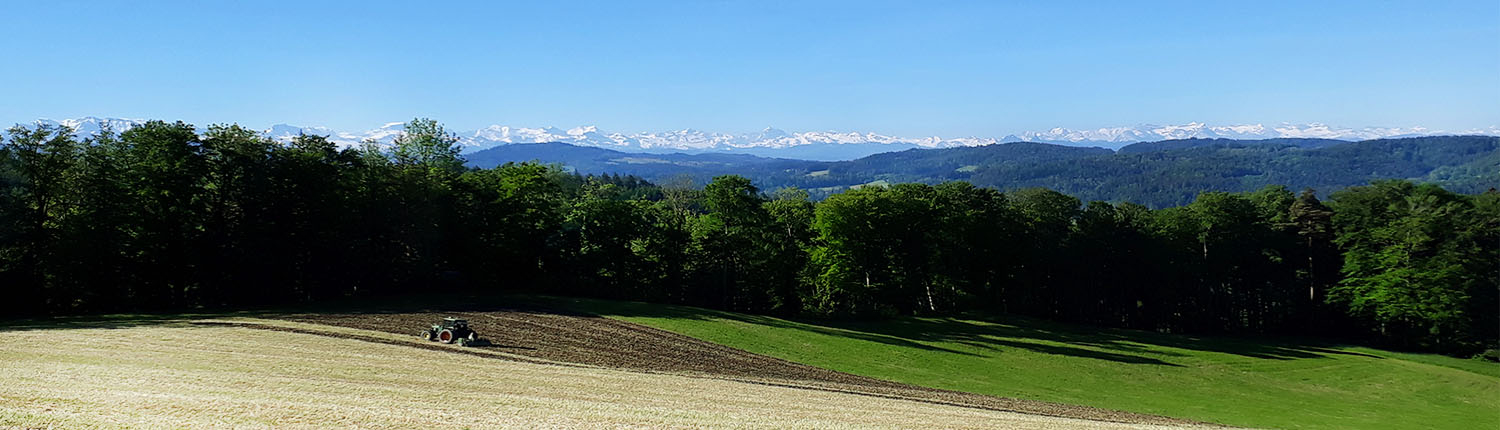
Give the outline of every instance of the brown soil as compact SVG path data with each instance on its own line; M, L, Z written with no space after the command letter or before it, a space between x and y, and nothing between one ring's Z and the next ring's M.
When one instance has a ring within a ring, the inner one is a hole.
M471 327L492 344L475 348L540 359L535 362L557 362L640 371L726 379L762 384L821 390L977 408L1092 420L1146 424L1201 424L1184 420L1088 407L998 397L915 386L842 373L755 354L636 324L594 316L534 310L501 310L434 313L353 313L283 315L277 319L409 335L416 339L421 330L448 316L467 319ZM380 338L338 335L385 343L394 343ZM431 347L456 352L465 351L432 343ZM301 330L260 326L271 329L306 332ZM502 359L506 357L492 354L475 354Z

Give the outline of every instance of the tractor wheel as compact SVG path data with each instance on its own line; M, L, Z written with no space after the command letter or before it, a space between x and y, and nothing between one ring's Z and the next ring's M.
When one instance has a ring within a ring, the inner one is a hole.
M423 332L421 336L424 340L431 341L435 340L433 332L429 330Z
M446 344L452 344L455 340L454 334L451 330L445 329L438 334L438 340Z

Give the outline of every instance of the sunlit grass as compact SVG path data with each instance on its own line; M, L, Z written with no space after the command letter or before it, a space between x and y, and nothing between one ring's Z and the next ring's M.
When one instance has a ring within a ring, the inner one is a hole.
M555 304L585 310L779 358L860 375L932 387L994 395L1092 406L1251 427L1398 429L1423 428L1471 429L1500 427L1500 365L1429 354L1396 353L1367 348L1310 344L1305 342L1181 336L1077 326L1020 318L988 319L916 318L840 323L789 320L682 307L585 300L553 299Z

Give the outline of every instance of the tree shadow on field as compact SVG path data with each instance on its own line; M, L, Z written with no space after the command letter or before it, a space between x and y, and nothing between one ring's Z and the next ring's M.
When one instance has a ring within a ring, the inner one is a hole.
M439 298L428 296L395 296L345 299L270 307L251 307L239 309L207 309L173 313L133 313L0 319L0 333L39 330L92 329L118 329L153 326L174 326L191 327L194 320L237 317L274 317L298 314L345 315L462 312L483 312L501 310L524 312L583 315L569 310L554 310L515 300L506 295L446 295Z
M764 316L733 313L681 306L670 306L574 299L553 299L551 304L561 308L582 309L602 314L632 317L702 320L728 320L755 325L804 331L829 336L848 338L900 347L978 357L989 355L933 345L931 343L959 343L974 348L999 352L1005 349L1023 349L1050 354L1064 355L1135 364L1177 365L1153 358L1115 352L1094 350L1067 345L1056 345L1022 339L1000 339L987 336L980 325L958 320L945 321L941 323L909 318L899 318L875 321L844 321L797 319L793 320Z
M758 315L733 313L697 308L677 306L664 306L639 304L639 306L624 306L610 309L602 313L610 315L706 320L731 320L754 325L794 329L825 335L849 338L901 347L971 356L979 356L980 354L920 343L920 339L914 339L892 334L869 331L851 330L832 325L825 325Z
M1203 337L1134 330L1074 325L1018 316L970 315L963 318L913 318L900 324L889 325L878 322L858 322L852 323L873 331L895 331L912 337L944 341L963 341L967 340L996 342L996 338L1042 340L1098 350L1104 350L1127 354L1144 354L1162 357L1184 357L1190 355L1178 350L1222 353L1257 359L1281 360L1327 358L1329 354L1381 358L1377 356L1355 352L1332 349L1330 345L1314 342L1298 342L1283 338L1263 338Z
M786 319L718 311L693 307L561 298L545 298L549 305L564 309L585 310L602 314L635 317L700 320L725 320L776 328L800 330L823 335L856 339L903 347L981 357L990 354L971 352L977 350L1001 353L1008 349L1022 349L1040 353L1109 361L1121 363L1180 367L1172 359L1191 355L1185 351L1211 352L1267 360L1321 359L1337 356L1384 359L1380 356L1337 349L1338 345L1309 340L1277 338L1204 337L1067 324L1025 317L1002 315L965 315L961 317L900 317L871 320ZM932 344L964 344L963 351Z
M323 302L280 308L270 314L281 315L291 314L354 315L430 313L516 312L576 316L598 316L573 309L547 305L546 301L534 296L499 294L447 294L439 297L430 295L398 296L353 299Z
M0 321L0 332L17 332L39 330L102 329L121 329L157 326L172 326L189 327L192 320L213 317L248 316L250 313L219 313L216 314L122 314L95 316L82 316L48 317L8 320Z

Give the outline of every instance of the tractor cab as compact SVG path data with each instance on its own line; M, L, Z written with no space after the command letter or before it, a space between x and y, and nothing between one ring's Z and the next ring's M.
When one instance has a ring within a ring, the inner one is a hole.
M466 320L449 317L443 319L441 327L447 329L452 329L467 328L468 324Z

